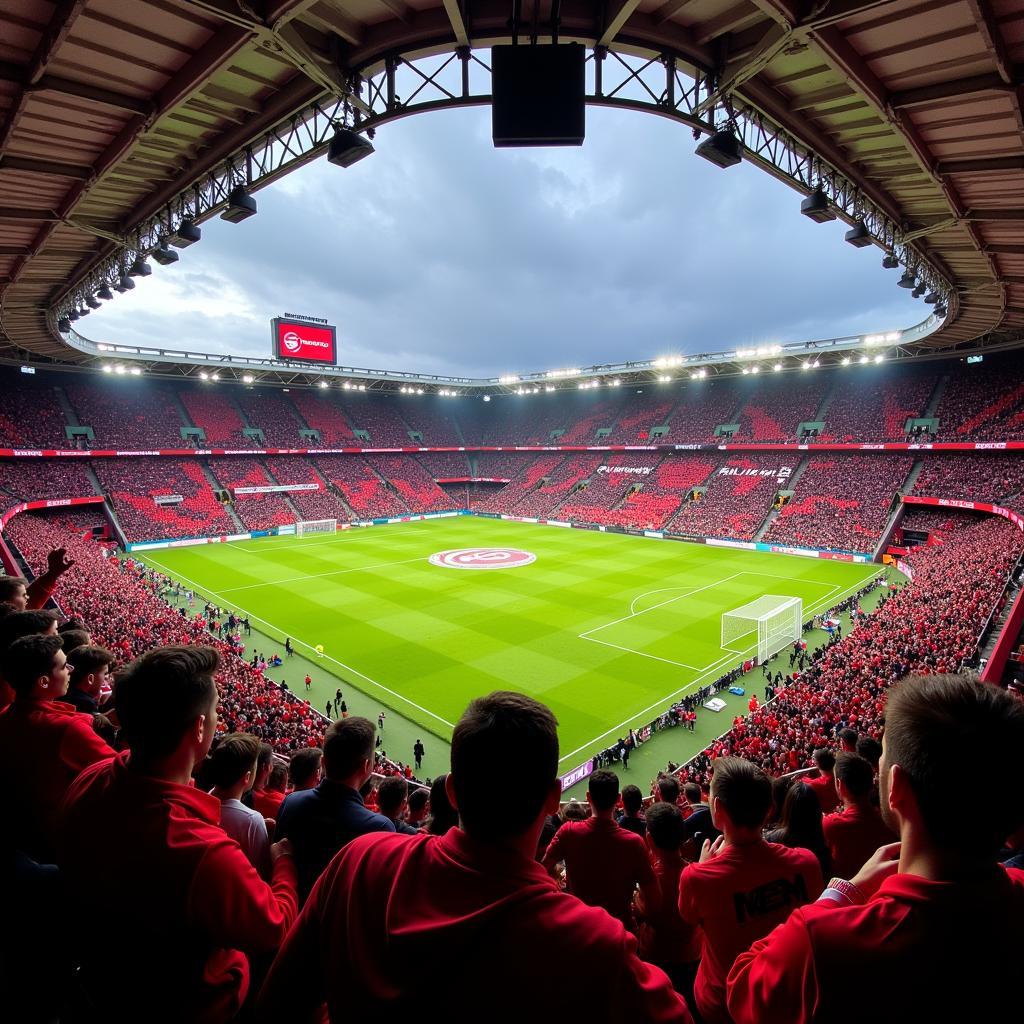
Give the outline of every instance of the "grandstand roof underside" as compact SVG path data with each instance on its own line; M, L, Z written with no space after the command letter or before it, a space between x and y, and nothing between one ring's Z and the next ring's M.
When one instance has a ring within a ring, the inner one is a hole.
M461 46L484 47L510 38L511 0L135 0L5 0L0 17L0 352L85 361L50 329L46 314L135 228L194 180L316 100L338 95L353 70L366 75L390 56L440 53ZM1015 0L565 0L560 5L560 41L576 40L642 56L671 54L708 74L827 161L892 218L957 290L946 325L923 343L934 350L992 336L1003 343L1024 333L1024 5ZM540 36L546 38L552 0L537 0ZM521 0L523 32L534 25L534 0Z

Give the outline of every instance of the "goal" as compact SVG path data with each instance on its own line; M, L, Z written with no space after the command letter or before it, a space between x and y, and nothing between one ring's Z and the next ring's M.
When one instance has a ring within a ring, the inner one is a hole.
M721 646L725 648L737 641L746 639L748 649L753 647L755 636L759 663L763 663L783 648L802 636L802 599L776 595L765 595L745 605L724 613L721 622Z
M296 536L303 536L307 534L330 533L336 532L337 526L337 519L322 519L324 520L302 521L297 522L295 529Z

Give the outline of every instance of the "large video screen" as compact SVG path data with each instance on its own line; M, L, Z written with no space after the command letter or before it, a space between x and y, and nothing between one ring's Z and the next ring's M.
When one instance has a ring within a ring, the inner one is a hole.
M332 364L336 364L336 328L330 325L309 323L301 320L280 317L271 320L274 357L279 359Z

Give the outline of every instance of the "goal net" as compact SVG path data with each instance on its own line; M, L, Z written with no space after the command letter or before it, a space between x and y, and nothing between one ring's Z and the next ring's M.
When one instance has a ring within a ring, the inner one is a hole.
M725 648L743 640L745 649L753 648L756 639L759 664L763 663L783 648L802 636L802 599L775 595L766 595L754 601L723 614L721 622L721 646Z
M303 536L307 534L334 533L337 528L337 519L322 519L324 520L302 521L296 522L296 536Z

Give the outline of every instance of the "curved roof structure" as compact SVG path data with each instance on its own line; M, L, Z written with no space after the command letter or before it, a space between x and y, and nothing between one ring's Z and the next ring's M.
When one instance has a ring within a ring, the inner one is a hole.
M363 130L418 109L488 100L470 85L480 51L505 40L580 41L591 47L589 101L651 110L707 133L727 122L741 134L748 157L805 192L821 184L841 217L865 221L874 239L948 296L945 323L920 343L923 349L1012 344L1024 337L1024 7L1015 0L345 0L8 0L0 11L0 337L7 354L82 361L94 358L67 346L55 329L55 314L81 305L98 284L115 279L184 217L200 221L221 211L233 183L257 188L324 151L338 122ZM416 59L448 54L462 70L462 89L439 86L432 71L417 70ZM394 85L401 70L411 71L436 98L401 97Z

